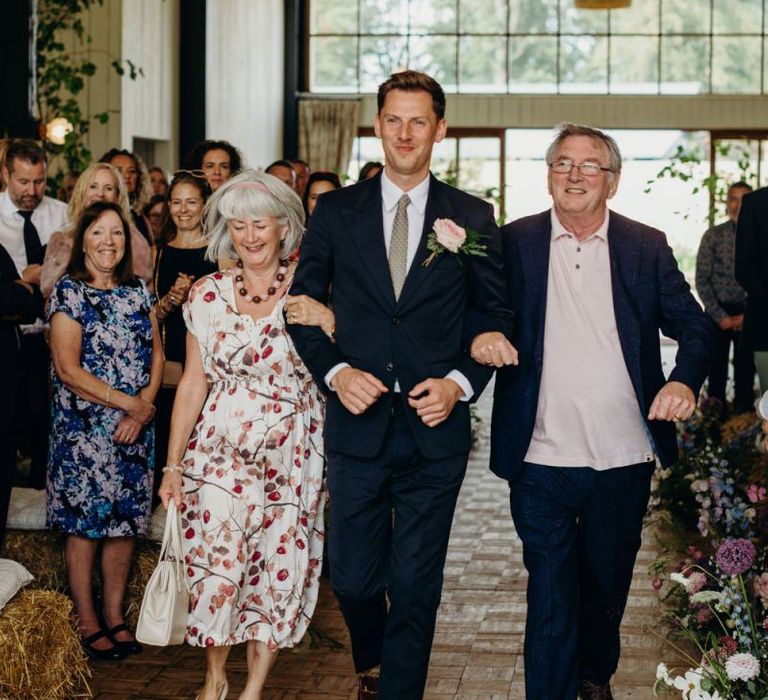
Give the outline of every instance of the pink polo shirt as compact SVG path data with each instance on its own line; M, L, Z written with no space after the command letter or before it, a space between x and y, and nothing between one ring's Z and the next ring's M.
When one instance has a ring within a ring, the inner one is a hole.
M537 464L562 467L589 467L602 470L653 460L654 455L621 349L614 311L608 241L609 211L598 231L582 242L562 226L553 209L551 214L552 228L550 250L542 375L534 430L525 461Z

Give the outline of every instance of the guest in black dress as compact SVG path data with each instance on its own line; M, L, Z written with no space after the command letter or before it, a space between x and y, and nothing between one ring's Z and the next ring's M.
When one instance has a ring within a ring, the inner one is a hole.
M154 272L154 290L157 297L156 314L160 324L166 363L163 383L156 400L156 417L155 488L159 485L166 460L171 414L178 382L185 359L187 331L181 308L194 281L216 270L218 265L205 259L207 243L202 226L202 216L205 203L211 191L205 177L189 171L179 171L175 175L169 187L157 248Z
M16 460L16 434L14 428L15 420L14 415L20 390L21 362L21 341L18 326L20 322L30 323L43 314L43 299L38 287L27 283L20 279L13 261L4 247L0 246L0 369L0 436L0 549L2 546Z

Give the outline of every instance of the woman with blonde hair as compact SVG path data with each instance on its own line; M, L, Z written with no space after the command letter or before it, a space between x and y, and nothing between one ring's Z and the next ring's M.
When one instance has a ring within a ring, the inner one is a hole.
M90 165L78 179L68 206L68 219L70 223L67 229L52 234L48 242L42 267L40 289L45 298L49 297L57 280L63 275L69 262L72 250L74 227L82 212L93 203L100 201L118 204L127 220L132 222L127 192L119 172L111 165L102 162ZM132 223L130 227L134 275L148 282L152 275L152 263L150 245Z

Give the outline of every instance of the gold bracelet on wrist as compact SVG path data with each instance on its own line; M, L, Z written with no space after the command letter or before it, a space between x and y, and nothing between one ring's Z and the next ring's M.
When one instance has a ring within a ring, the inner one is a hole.
M105 400L105 404L108 406L111 406L110 399L111 394L112 390L112 386L108 384L107 388Z

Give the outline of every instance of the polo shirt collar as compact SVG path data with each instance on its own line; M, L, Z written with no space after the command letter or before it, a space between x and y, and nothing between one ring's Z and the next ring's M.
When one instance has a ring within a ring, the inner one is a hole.
M551 240L553 241L565 236L571 236L575 237L573 233L565 228L557 216L554 207L551 210ZM607 242L610 210L606 207L604 219L601 225L587 240L596 237Z

